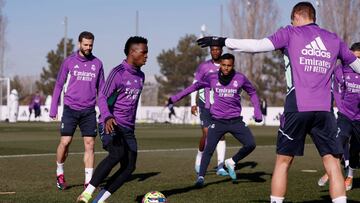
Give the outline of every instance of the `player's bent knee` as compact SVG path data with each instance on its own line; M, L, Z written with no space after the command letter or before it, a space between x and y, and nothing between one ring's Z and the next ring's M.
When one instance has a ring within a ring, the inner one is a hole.
M244 146L248 151L252 151L256 148L256 144L254 143L250 144Z
M121 155L113 153L109 154L109 162L113 163L111 164L115 164L119 163L122 157Z
M136 170L136 166L134 165L128 165L127 169L126 169L130 174L134 172Z

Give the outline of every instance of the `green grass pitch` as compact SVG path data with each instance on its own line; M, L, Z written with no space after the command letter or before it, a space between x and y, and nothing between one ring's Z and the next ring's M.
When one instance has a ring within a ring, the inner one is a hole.
M237 169L238 181L233 183L229 177L220 177L215 174L216 157L215 153L205 178L205 187L197 190L193 187L196 177L194 170L194 161L200 134L199 126L183 125L148 124L137 125L136 134L139 148L137 168L130 180L111 196L108 202L113 203L123 203L140 202L145 193L155 190L161 191L167 198L170 203L176 203L259 202L269 202L271 176L274 164L277 127L250 126L256 139L257 147L254 152L239 163ZM82 158L83 144L78 131L70 148L70 154L65 164L65 175L70 188L65 191L60 191L56 188L55 167L55 152L59 140L58 123L25 123L0 123L0 203L15 203L74 202L83 189L84 171ZM288 189L285 202L331 202L328 193L328 186L322 187L317 186L317 180L324 173L320 157L311 141L307 140L304 157L297 157L289 173ZM360 172L355 170L354 185L353 190L347 192L348 202L360 202ZM230 135L226 135L227 145L226 157L231 156L241 145ZM96 152L96 164L107 154L102 149L97 137Z

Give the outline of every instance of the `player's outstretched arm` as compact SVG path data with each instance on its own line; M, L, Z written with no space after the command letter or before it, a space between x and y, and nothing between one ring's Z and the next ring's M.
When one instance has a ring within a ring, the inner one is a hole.
M255 87L253 86L249 80L245 77L245 81L242 87L248 94L250 96L250 100L254 108L254 116L255 122L262 122L262 115L260 105L259 98L257 95Z
M236 51L253 53L260 52L264 52L276 50L273 44L268 38L260 39L235 39L212 36L208 36L210 37L204 37L197 40L198 45L202 47L205 47L209 46L216 41L223 46L225 46Z
M212 46L210 45L217 44L222 47L223 46L225 46L225 42L226 38L222 37L212 36L207 36L202 38L201 38L197 40L198 45L202 47L202 48Z
M186 88L175 95L172 96L168 99L170 100L174 103L178 102L180 100L191 93L198 90L208 86L208 83L199 81L195 83Z

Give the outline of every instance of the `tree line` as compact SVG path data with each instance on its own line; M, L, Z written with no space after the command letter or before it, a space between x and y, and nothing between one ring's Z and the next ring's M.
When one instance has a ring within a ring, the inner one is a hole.
M187 34L180 38L176 47L164 50L157 56L157 61L160 67L160 73L154 77L157 83L158 93L157 100L158 105L164 105L167 97L190 85L193 81L195 71L198 65L209 57L209 53L208 49L203 49L196 45L197 36L193 34ZM236 62L235 69L243 73L250 79L257 89L257 92L260 98L265 98L269 105L281 106L284 101L286 89L285 80L285 70L281 51L274 51L274 52L263 54L258 54L234 53L236 57ZM230 0L227 6L230 23L227 27L226 35L235 38L262 38L270 35L279 28L279 9L275 0L262 1L256 0ZM359 34L357 30L360 25L360 14L357 10L360 6L360 1L356 0L346 0L342 1L332 0L318 0L316 6L317 6L318 18L317 22L331 31L338 33L349 45L359 40ZM55 50L49 51L46 57L48 66L42 68L40 79L35 82L36 89L40 91L45 95L52 94L57 75L61 64L64 59L64 39L61 39ZM25 104L29 99L29 92L25 92L21 76L14 76L11 81L11 87L17 89L20 96L21 104ZM67 45L66 55L69 56L74 50L75 46L72 39L66 41ZM178 105L190 105L190 98L181 101ZM147 97L147 94L153 94L154 91L143 91L143 97ZM247 102L248 98L245 97L243 102ZM232 51L224 49L224 53ZM2 18L0 14L0 23Z

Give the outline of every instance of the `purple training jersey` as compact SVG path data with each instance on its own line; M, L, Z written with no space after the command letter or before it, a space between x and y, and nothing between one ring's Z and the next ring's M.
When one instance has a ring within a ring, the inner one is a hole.
M285 112L323 111L331 111L331 76L336 65L337 58L341 60L343 64L348 65L355 61L356 57L351 53L348 47L337 35L319 27L319 26L313 23L302 26L288 26L280 29L269 38L276 49L282 49L284 54L286 72L287 90L287 95L285 105Z
M207 74L214 73L218 72L219 68L219 65L214 64L213 60L207 60L199 65L195 73L194 83L203 79ZM201 100L204 104L205 102L205 108L209 109L210 107L210 88L203 88L198 91L199 95L199 100Z
M40 108L41 104L41 96L38 94L37 94L33 96L31 102L29 106L29 110L30 109Z
M339 65L336 69L335 72L334 95L335 100L339 111L343 114L349 119L353 121L360 121L360 74L355 72L348 66L343 66Z
M68 79L68 85L66 91L64 95L64 104L75 110L81 110L89 108L95 107L96 103L96 96L99 91L102 87L104 83L104 72L102 63L99 59L94 56L87 58L80 56L78 50L64 60L60 68L55 85L53 93L50 111L50 117L56 117L60 95L63 89L64 84Z
M115 118L117 124L127 128L134 129L135 125L135 121L139 98L143 87L145 77L143 72L140 69L128 64L125 59L119 66L113 68L106 81L104 87L100 93L99 96L100 122L103 123L110 118ZM107 99L115 92L119 93L113 107L113 111L111 113L108 106Z
M172 102L177 102L187 95L194 91L207 87L211 89L214 93L214 103L211 105L210 110L212 117L219 119L228 119L240 117L242 108L241 105L241 99L240 94L243 89L250 95L250 99L254 107L254 115L256 119L261 120L262 117L259 100L255 89L248 79L244 75L240 73L236 72L236 73L229 84L225 86L221 84L218 79L218 73L207 74L206 76L199 81L193 84L177 94L171 97Z

